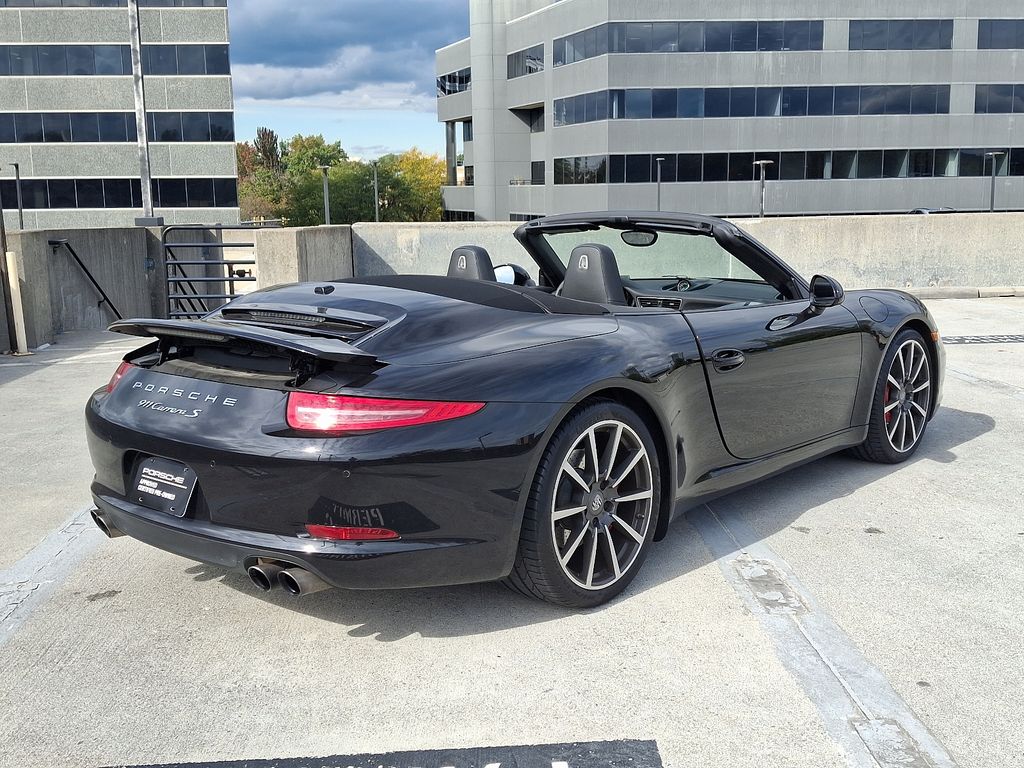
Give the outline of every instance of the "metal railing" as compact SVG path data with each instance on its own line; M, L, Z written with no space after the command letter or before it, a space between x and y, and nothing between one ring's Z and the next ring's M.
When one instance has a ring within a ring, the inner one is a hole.
M252 269L256 264L254 242L242 242L206 241L205 235L237 231L243 232L259 228L251 226L172 225L163 229L161 238L166 270L168 318L197 318L205 315L240 295L235 289L238 283L253 283L257 281ZM179 258L178 252L198 249L201 253L207 250L219 252L222 258ZM177 242L170 235L184 232L198 232L204 235L203 240L194 242ZM226 249L237 250L249 249L250 258L226 258ZM210 270L220 273L211 276Z
M48 241L48 245L52 248L54 255L62 248L68 251L90 282L101 296L101 300L97 304L97 308L106 303L109 309L118 320L124 319L122 314L112 302L106 293L85 264L71 245L68 239L54 239Z

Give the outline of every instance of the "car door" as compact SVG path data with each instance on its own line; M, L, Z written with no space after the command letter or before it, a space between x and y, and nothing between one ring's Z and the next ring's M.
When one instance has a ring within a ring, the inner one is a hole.
M739 459L753 459L811 442L849 428L861 373L862 334L853 313L840 305L813 312L805 300L765 305L684 313L698 340L719 425L728 451Z

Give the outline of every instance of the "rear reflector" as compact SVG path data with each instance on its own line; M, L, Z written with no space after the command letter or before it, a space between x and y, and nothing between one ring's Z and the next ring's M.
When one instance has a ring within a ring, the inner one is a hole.
M313 538L342 541L379 541L392 540L400 538L399 534L393 530L381 528L338 526L318 525L308 524L304 527Z
M106 386L106 392L108 393L112 392L115 387L132 366L131 364L125 361L122 361L117 368Z
M459 418L475 413L484 407L484 403L474 402L450 402L384 399L292 392L288 396L287 422L290 427L297 430L336 435L426 424Z

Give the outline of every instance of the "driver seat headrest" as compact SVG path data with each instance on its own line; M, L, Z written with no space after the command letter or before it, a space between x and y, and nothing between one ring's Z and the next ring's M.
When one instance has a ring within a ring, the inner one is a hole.
M483 247L475 246L464 246L455 249L452 253L447 275L449 277L496 282L496 278L492 262L487 251Z
M584 244L573 249L562 286L559 292L562 297L604 304L625 305L625 290L614 254L608 246L597 244Z

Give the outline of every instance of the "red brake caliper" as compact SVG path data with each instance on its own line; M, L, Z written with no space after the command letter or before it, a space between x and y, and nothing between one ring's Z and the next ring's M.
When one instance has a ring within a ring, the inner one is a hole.
M885 388L883 402L883 406L886 407L890 404L890 386L887 384ZM892 411L884 413L884 419L886 423L891 422L892 418Z

